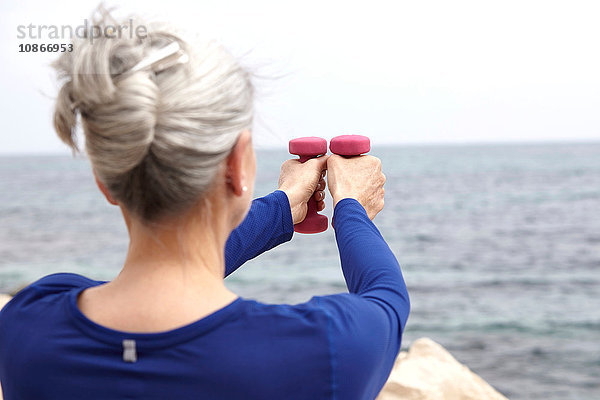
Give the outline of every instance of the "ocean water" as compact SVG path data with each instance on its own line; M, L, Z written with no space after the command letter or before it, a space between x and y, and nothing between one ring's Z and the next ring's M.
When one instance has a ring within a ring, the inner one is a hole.
M422 335L433 338L510 399L600 399L600 144L576 144L396 147L373 148L372 154L381 158L386 179L386 206L374 221L401 263L411 298L412 308L403 341L403 348ZM118 209L107 204L96 188L87 160L60 156L0 157L0 292L11 292L46 274L63 271L76 272L97 279L113 279L125 259L128 237ZM346 291L332 229L317 235L295 235L291 241L251 261L226 280L227 286L240 295L268 302L297 303L318 295ZM289 157L285 151L257 151L256 197L275 191L281 163ZM325 214L331 216L331 201L329 197Z

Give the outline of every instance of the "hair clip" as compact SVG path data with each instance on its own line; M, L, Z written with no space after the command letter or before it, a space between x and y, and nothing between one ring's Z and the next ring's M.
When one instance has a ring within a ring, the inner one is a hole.
M126 75L140 71L149 68L155 73L159 72L180 63L185 63L189 61L189 57L181 48L178 42L172 42L166 46L152 53L142 60L129 70L126 71L118 75Z

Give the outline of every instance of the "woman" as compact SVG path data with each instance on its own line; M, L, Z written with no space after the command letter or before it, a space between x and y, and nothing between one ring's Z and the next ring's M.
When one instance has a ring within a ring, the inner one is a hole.
M122 272L111 282L95 281L79 275L64 273L46 276L21 291L0 313L0 377L6 399L373 399L385 383L400 347L401 336L409 311L409 299L398 263L371 220L383 208L384 180L379 160L368 155L348 159L333 155L301 163L293 159L283 163L278 191L252 201L256 165L251 136L253 87L248 73L220 46L212 42L192 47L168 30L155 28L145 38L103 37L75 42L73 52L62 55L55 65L64 80L56 103L55 126L60 138L76 150L75 125L79 112L96 183L109 202L120 207L130 235L130 244ZM269 305L238 297L224 286L224 278L253 257L291 239L294 225L305 218L309 198L314 195L321 211L324 207L325 170L334 205L334 224L343 270L350 293L316 297L299 305Z

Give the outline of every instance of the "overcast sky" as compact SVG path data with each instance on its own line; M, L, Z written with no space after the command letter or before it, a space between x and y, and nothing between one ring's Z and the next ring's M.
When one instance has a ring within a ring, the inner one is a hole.
M280 79L260 80L254 138L258 148L287 146L289 138L314 135L329 138L341 134L366 134L376 143L443 143L527 141L600 140L600 1L480 1L260 1L225 1L144 0L120 2L119 14L136 13L154 20L161 20L220 39L235 55L245 54L243 64L266 76L285 76ZM97 4L96 0L43 1L1 0L0 5L0 78L2 129L0 133L0 153L69 153L52 131L53 96L58 92L48 54L18 52L18 44L65 41L17 39L17 25L81 25Z

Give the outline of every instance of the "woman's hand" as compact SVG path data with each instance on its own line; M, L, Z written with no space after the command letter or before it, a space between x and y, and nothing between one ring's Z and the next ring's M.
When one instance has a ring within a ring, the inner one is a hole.
M286 193L290 203L291 211L294 225L300 223L305 219L308 208L307 202L313 194L317 204L317 210L322 211L325 207L324 199L325 197L325 182L324 178L327 167L327 160L330 156L323 156L316 158L310 159L304 163L300 163L297 159L291 159L284 162L281 168L281 173L279 181L279 189Z
M329 190L332 196L334 204L334 210L338 202L345 198L355 198L365 209L369 218L372 220L384 207L384 186L386 179L381 170L381 162L378 158L368 155L364 155L348 158L337 155L331 155L328 160L327 164L328 172L327 180Z

